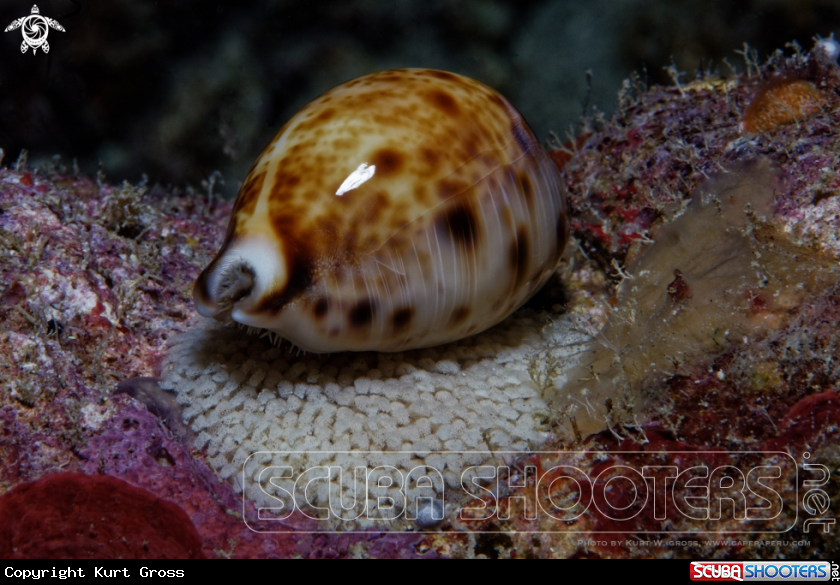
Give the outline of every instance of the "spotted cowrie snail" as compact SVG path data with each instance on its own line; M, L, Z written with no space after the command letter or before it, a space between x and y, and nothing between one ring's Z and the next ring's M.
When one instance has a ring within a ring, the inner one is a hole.
M569 228L567 204L559 173L519 113L497 92L474 80L450 72L422 69L401 69L374 73L347 82L316 98L287 122L257 159L238 194L222 250L198 278L193 293L200 314L268 330L311 352L376 350L395 351L437 345L475 334L501 321L533 295L553 273L561 257Z

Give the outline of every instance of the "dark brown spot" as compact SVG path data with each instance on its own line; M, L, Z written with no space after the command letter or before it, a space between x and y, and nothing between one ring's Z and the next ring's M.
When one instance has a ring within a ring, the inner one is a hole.
M459 306L454 309L449 320L448 326L452 327L457 326L464 322L470 314L470 308L466 306Z
M439 220L439 225L443 234L448 236L453 242L465 246L475 246L478 238L478 228L476 218L474 213L470 207L462 202L458 203L444 211Z
M392 323L394 332L399 333L406 329L409 326L414 314L414 309L411 307L404 307L395 311L392 316Z
M274 183L272 187L271 198L274 200L289 200L292 196L294 187L298 185L301 181L300 176L287 172L282 165L275 176Z
M359 237L355 230L346 230L340 244L336 247L335 254L346 262L351 262L358 255Z
M367 299L362 301L361 301L352 308L349 313L349 319L350 325L356 328L360 328L368 326L371 324L375 313L375 307L371 300Z
M437 167L439 160L439 155L437 151L433 149L427 148L422 148L420 154L422 159L428 166L433 167Z
M458 180L443 179L438 182L438 194L441 200L446 200L462 193L467 189L467 185L463 182Z
M376 175L382 175L386 176L391 175L400 171L404 164L404 156L396 149L385 148L378 151L374 154L371 162L376 168Z
M511 269L515 276L515 285L518 289L525 281L528 274L529 254L530 254L528 237L526 228L520 226L516 234L516 238L511 244L509 258Z
M478 156L479 152L477 138L473 135L465 138L463 143L464 145L464 150L467 156L467 158L472 159Z
M489 95L489 99L493 102L498 106L502 108L506 108L506 104L503 98L494 92Z
M235 216L241 212L247 215L251 215L255 208L257 200L262 189L266 173L264 171L257 174L249 174L245 182L240 189L234 208L232 216Z
M534 189L530 177L524 173L520 173L517 178L523 196L530 210L533 210L534 204Z
M340 217L334 214L330 214L323 217L317 218L314 222L318 232L328 241L332 241L336 238L340 228Z
M557 239L563 246L568 237L569 227L568 219L565 206L561 204L557 219L556 227Z
M398 82L403 80L403 76L393 71L388 73L376 76L377 81L386 82Z
M371 118L374 124L379 126L386 127L391 127L399 125L401 121L400 117L395 115L381 114L374 114Z
M324 317L327 313L329 308L329 301L324 297L320 297L313 307L313 312L316 317L320 319Z
M456 82L460 81L458 77L451 73L445 71L435 70L428 71L428 75L435 77L442 80L448 80L446 81Z
M413 191L414 197L416 201L421 202L426 202L428 195L426 187L420 183L414 185Z
M255 308L255 311L272 315L276 315L303 290L311 283L311 277L302 273L293 273L291 278L287 286L280 290L267 295L265 299Z
M676 269L674 272L675 279L667 286L667 293L674 303L678 304L692 297L689 285L686 283L680 270Z
M457 116L460 110L456 100L447 92L440 90L436 90L428 93L428 101L434 106L450 116Z

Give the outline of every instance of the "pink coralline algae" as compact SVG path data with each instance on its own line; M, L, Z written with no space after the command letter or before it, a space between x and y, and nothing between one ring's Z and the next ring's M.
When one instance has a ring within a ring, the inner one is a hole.
M203 558L200 538L189 518L182 509L126 482L112 477L74 473L61 473L47 476L35 482L20 485L0 496L0 557L8 559L62 558L66 559L99 558L148 559L157 558Z
M99 480L126 486L128 494L146 493L172 517L193 525L199 539L198 548L151 548L148 556L263 557L422 556L430 552L415 535L365 533L338 538L328 534L301 540L298 535L255 532L242 521L243 503L227 483L220 482L190 443L189 432L177 421L177 408L154 383L168 338L187 327L193 314L191 284L221 243L232 204L196 196L177 196L156 188L149 192L126 184L115 187L58 169L30 171L0 168L0 321L0 493L15 494L14 487L46 477L98 485ZM116 534L97 529L88 549L56 548L55 556L131 556L144 551L111 545ZM41 512L46 523L66 528L57 521L60 501L54 498L55 506L27 505L32 515L21 519L21 531ZM29 542L15 554L37 556L53 554ZM285 527L304 526L306 518L292 517ZM15 537L32 540L25 530Z
M747 62L751 74L724 78L704 73L680 86L647 88L636 78L629 80L619 96L619 111L605 124L576 145L574 155L563 167L573 212L573 231L589 255L603 263L614 276L618 276L610 261L615 259L621 264L626 254L642 249L653 225L672 219L702 182L744 161L763 159L782 171L783 180L791 181L776 203L776 214L785 230L804 243L840 257L840 240L836 239L840 221L836 208L837 179L833 160L836 151L840 76L837 66L821 51L799 52L786 58L780 51L772 55L767 64L759 67L751 57ZM744 135L740 127L744 118L758 102L773 120ZM795 110L784 101L787 92L780 96L767 95L772 88L787 88L793 101L801 99L799 93L813 95ZM790 113L789 118L773 111Z

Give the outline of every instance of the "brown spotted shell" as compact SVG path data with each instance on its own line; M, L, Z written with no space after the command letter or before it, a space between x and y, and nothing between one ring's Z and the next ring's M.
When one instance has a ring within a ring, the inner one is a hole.
M448 72L422 69L401 69L375 73L346 82L309 103L284 126L257 159L239 193L223 247L195 283L194 296L200 314L271 330L306 350L317 352L360 350L396 351L445 343L482 331L504 319L543 285L557 267L568 233L568 211L559 173L519 113L498 93L477 81Z

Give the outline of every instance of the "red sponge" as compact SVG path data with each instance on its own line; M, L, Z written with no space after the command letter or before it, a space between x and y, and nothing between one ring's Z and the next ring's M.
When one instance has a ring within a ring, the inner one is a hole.
M94 476L75 473L58 473L14 488L0 497L0 558L14 559L31 558L97 558L102 559L203 558L200 538L193 524L185 512L173 503L162 500L149 492L109 476Z

